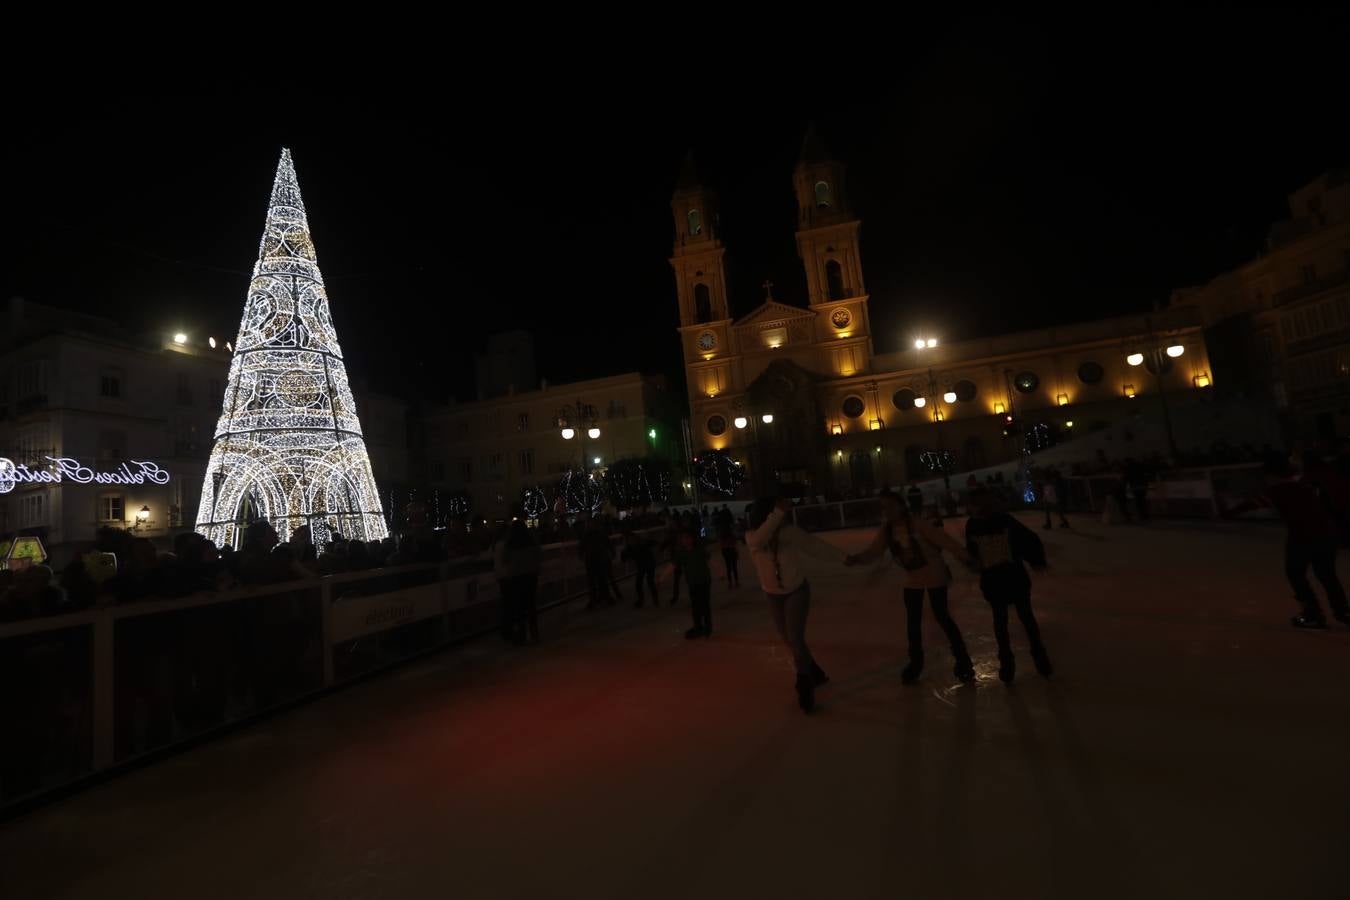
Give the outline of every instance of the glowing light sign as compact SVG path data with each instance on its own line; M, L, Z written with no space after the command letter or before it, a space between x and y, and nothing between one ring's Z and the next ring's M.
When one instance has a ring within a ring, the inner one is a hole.
M61 483L66 480L78 484L123 485L143 484L147 482L158 485L167 484L171 475L155 462L140 460L129 460L113 471L98 471L82 464L74 458L59 458L47 456L47 460L52 464L50 468L34 469L22 464L16 464L4 457L0 457L0 494L12 491L20 483Z

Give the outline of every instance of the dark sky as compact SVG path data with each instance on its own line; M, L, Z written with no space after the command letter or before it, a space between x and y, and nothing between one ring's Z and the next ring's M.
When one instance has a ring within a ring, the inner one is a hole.
M883 53L858 52L858 60L776 46L742 74L656 51L573 66L577 54L520 58L509 81L473 60L342 76L306 72L292 79L181 73L171 79L102 74L15 95L4 147L8 226L4 294L111 315L135 326L234 335L257 248L279 147L291 146L349 370L388 390L471 396L471 353L492 330L526 326L537 334L541 374L557 381L638 369L679 373L668 200L683 152L691 146L707 179L721 191L736 315L758 304L767 277L781 300L805 303L804 276L795 255L791 169L809 119L849 167L850 194L863 223L863 257L878 350L895 349L919 330L949 339L1139 310L1258 253L1267 224L1283 214L1286 194L1328 168L1350 165L1350 75L1344 61L1345 16L1324 12L1291 17L1249 14L1062 26L993 19L958 20L902 29Z

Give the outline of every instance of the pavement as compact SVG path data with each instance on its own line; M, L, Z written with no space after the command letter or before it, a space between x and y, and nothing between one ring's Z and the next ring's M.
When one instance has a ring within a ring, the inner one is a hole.
M542 644L520 649L487 640L429 657L51 804L0 828L0 897L33 898L608 898L1342 898L1350 896L1345 852L1350 832L1350 705L1346 692L1350 628L1308 634L1287 626L1295 607L1281 573L1279 530L1256 525L1160 524L1111 528L1086 518L1045 533L1052 569L1034 582L1033 601L1058 672L1050 682L1036 676L1025 653L1015 686L999 683L989 613L971 576L957 567L952 609L971 646L980 676L973 687L956 683L941 635L928 621L928 669L918 686L901 686L904 622L896 569L817 571L809 636L816 656L833 678L810 717L796 710L790 663L754 586L714 590L714 637L687 642L688 606L558 613L545 618ZM859 548L871 535L854 531L824 535L846 549ZM1026 647L1014 618L1014 644Z

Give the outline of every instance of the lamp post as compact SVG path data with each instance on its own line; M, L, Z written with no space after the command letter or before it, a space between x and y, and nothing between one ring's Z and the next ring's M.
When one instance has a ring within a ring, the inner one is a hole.
M937 380L933 369L929 366L928 373L928 393L932 400L934 406L933 415L937 448L937 457L942 468L942 475L945 489L950 490L950 474L942 456L943 446L943 434L941 425L944 419L942 408L942 403L953 404L956 398L954 393L950 391L940 394Z
M1168 448L1174 462L1179 456L1174 434L1163 376L1170 367L1170 360L1181 357L1186 350L1183 344L1159 345L1152 329L1151 320L1146 319L1150 346L1145 352L1136 351L1126 355L1126 363L1131 366L1145 365L1154 375L1162 408Z
M588 465L586 439L597 440L601 437L601 430L597 424L597 414L593 405L587 404L578 399L574 404L562 408L558 413L557 422L561 437L565 440L577 439L580 447L581 468L583 472L588 472Z
M774 414L770 411L757 414L747 412L736 416L733 420L733 425L737 431L748 431L750 438L750 450L753 461L754 487L756 495L763 495L765 486L765 482L762 476L762 467L763 455L758 436L760 426L771 426L775 420Z

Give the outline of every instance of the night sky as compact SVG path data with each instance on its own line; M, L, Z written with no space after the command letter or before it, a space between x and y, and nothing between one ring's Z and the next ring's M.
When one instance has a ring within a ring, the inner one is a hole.
M310 72L293 80L182 74L172 79L102 76L15 94L4 149L8 241L4 294L113 316L135 327L232 337L238 323L280 146L291 146L349 370L382 389L431 397L472 396L471 359L481 336L521 325L536 332L541 375L559 381L640 369L679 375L669 198L683 153L692 146L705 179L720 191L736 316L758 305L767 278L782 301L805 303L805 280L795 253L791 172L808 120L849 168L850 199L864 223L862 251L878 351L899 348L918 331L950 339L1142 310L1259 252L1268 223L1284 215L1286 194L1328 168L1350 165L1350 75L1343 59L1347 18L1325 13L1066 27L967 19L903 30L885 54L835 67L784 44L739 76L657 52L623 59L530 56L537 77L496 78L476 61L345 76Z

